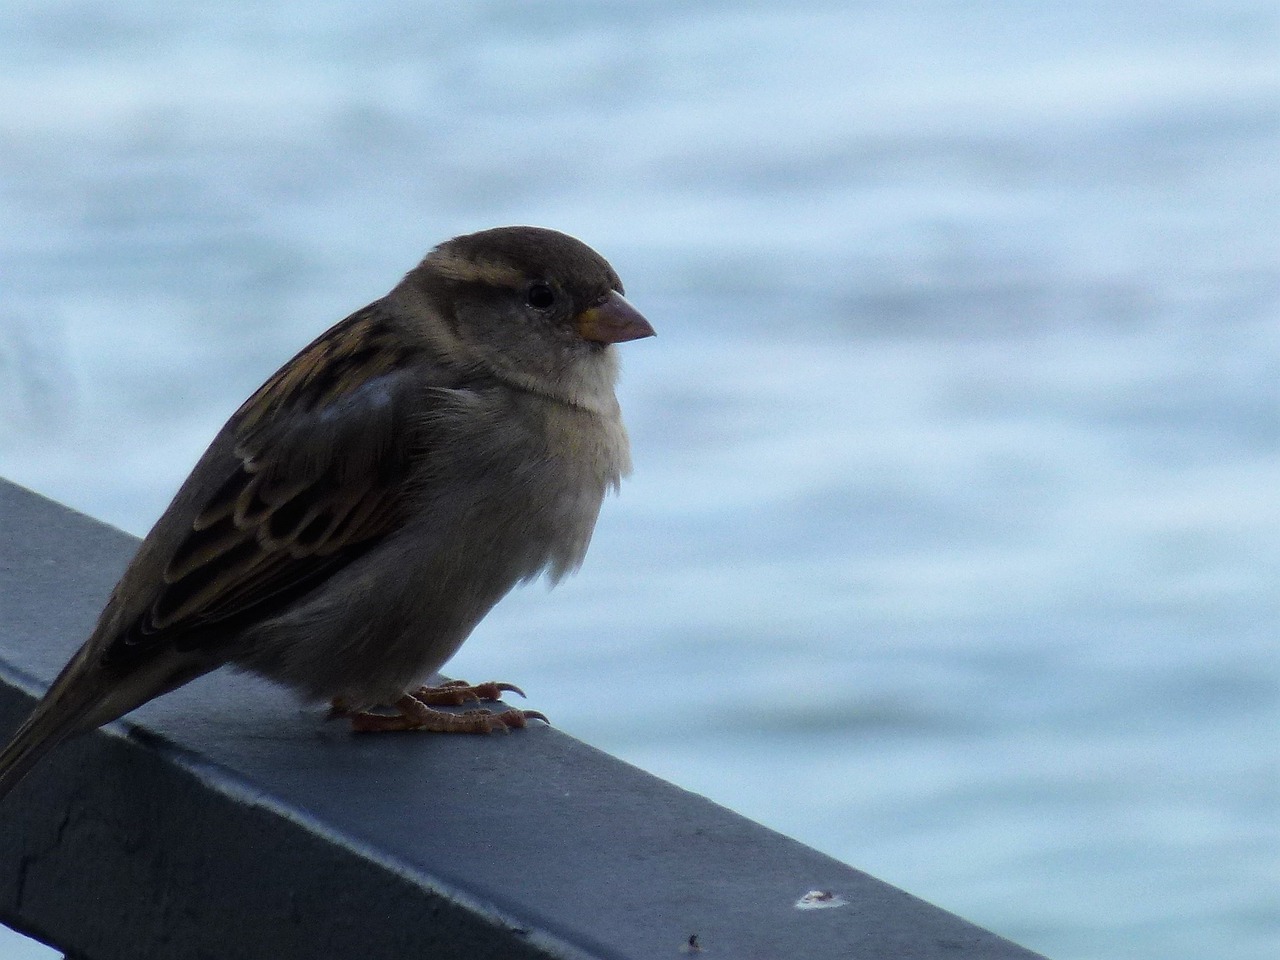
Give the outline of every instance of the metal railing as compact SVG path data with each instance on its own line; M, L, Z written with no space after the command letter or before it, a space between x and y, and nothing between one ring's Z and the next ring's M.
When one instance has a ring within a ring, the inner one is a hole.
M602 958L648 960L705 954L708 960L846 960L857 957L1032 960L1030 951L554 730L538 727L508 737L350 736L341 724L321 724L272 686L221 670L137 711L126 720L62 746L0 805L0 920L84 960L164 958L354 958L503 958ZM0 480L0 737L7 736L82 638L137 543L134 538Z

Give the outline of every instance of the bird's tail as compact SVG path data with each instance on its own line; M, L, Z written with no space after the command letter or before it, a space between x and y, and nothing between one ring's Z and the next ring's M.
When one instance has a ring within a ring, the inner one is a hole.
M70 737L114 720L144 703L184 684L219 665L218 661L190 654L155 657L131 665L125 674L104 672L101 657L92 643L86 643L64 668L43 698L0 753L0 801L50 751Z
M28 718L17 730L8 744L0 753L0 801L11 791L35 764L70 735L78 728L78 717L69 717L59 711L48 710L49 700L40 703Z
M45 755L74 734L110 719L97 717L103 698L94 685L79 682L86 655L83 647L56 679L46 694L12 736L9 742L0 753L0 802Z

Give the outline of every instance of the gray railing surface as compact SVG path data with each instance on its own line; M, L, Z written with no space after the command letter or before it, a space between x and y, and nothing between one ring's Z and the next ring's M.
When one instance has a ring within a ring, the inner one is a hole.
M852 958L1034 958L1034 953L558 732L538 725L513 736L355 736L262 681L221 670L55 752L0 805L0 920L86 960L161 958L359 960L427 958L609 958L647 960L705 955L708 960L848 960ZM0 480L0 737L7 737L85 634L136 544L134 538Z

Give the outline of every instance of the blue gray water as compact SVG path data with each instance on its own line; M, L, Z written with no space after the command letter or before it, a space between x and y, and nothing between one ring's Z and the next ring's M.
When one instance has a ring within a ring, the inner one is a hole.
M551 594L536 586L505 601L450 667L455 676L517 680L561 728L1060 960L1262 960L1280 955L1280 575L1280 14L1269 0L923 3L444 3L58 2L5 2L0 64L0 473L141 535L219 425L266 375L323 327L380 294L436 240L483 226L530 221L576 233L611 258L660 338L625 346L624 404L632 430L637 474L605 511L585 571Z

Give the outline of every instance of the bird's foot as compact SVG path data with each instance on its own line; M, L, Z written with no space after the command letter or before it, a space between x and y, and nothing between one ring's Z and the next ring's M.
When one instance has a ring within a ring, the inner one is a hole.
M526 696L520 688L510 683L492 681L473 685L461 680L452 680L438 686L423 686L411 694L415 699L430 706L449 705L463 705L470 702L492 702L501 700L503 692L512 692L522 697Z
M484 710L472 710L461 713L451 713L434 709L418 697L417 693L404 695L394 704L397 714L388 715L365 712L347 713L353 732L423 731L445 733L483 733L504 732L525 727L530 720L550 721L538 711L510 709L499 712ZM482 698L497 700L499 691L495 684L494 696ZM450 700L445 703L455 704L468 701ZM482 699L478 695L467 699Z
M437 686L423 686L407 694L427 706L459 706L474 702L495 702L501 700L503 692L511 692L523 697L527 696L523 690L514 684L492 681L474 685L462 680L450 680ZM338 696L331 699L329 719L349 717L358 712L345 697Z

